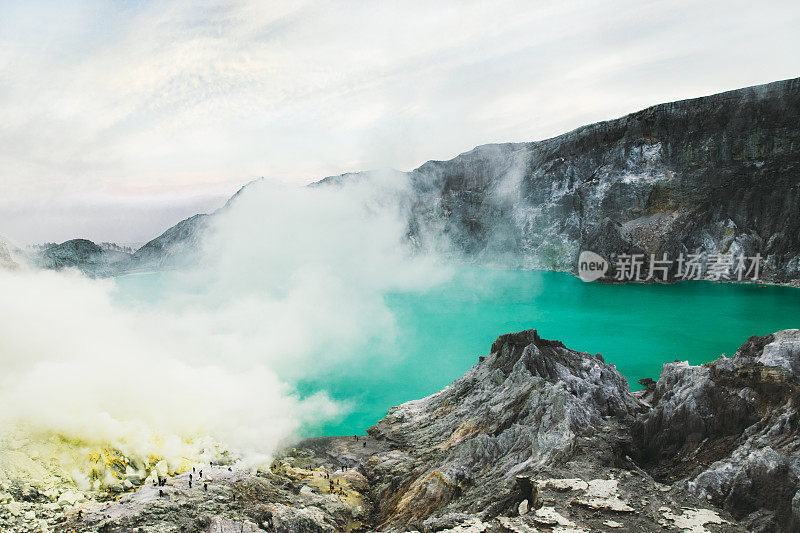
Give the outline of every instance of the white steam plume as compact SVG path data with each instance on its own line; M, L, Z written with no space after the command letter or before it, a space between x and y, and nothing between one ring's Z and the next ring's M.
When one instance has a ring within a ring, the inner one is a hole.
M3 446L29 452L37 442L64 442L81 450L112 449L132 458L165 457L175 469L218 446L252 463L262 463L304 423L338 415L342 410L322 392L300 399L287 383L307 374L342 370L353 357L363 357L368 340L391 341L394 323L383 297L388 291L422 289L443 279L447 272L425 259L414 257L404 239L407 219L402 200L406 183L395 173L346 186L294 189L263 182L251 184L230 208L216 216L209 237L205 240L202 266L170 275L168 290L153 301L122 305L115 296L115 282L88 279L74 272L0 271L0 290L5 303L0 309L0 427L6 428ZM86 467L75 453L53 448L49 450L78 481Z

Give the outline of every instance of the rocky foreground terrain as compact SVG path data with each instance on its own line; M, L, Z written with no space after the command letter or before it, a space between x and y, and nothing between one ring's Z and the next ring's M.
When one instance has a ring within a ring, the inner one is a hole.
M623 376L599 355L575 352L530 330L499 337L487 355L460 379L436 394L395 407L364 436L310 439L279 455L267 472L252 473L225 463L197 464L180 472L164 472L164 486L131 475L119 493L94 494L62 489L41 490L8 477L0 480L0 529L15 531L106 531L312 532L335 531L514 532L666 531L701 533L707 531L797 531L800 527L800 433L797 405L800 394L800 330L789 330L750 339L734 354L697 367L681 362L666 364L657 382L644 381L646 388L632 394Z
M765 282L800 283L800 111L800 77L694 99L653 106L618 119L588 125L554 138L533 142L483 145L447 161L430 161L410 172L394 172L390 178L409 187L392 200L406 212L408 243L420 250L450 255L460 260L509 268L546 269L574 272L581 250L595 251L613 265L607 276L613 277L615 260L620 254L643 254L646 272L650 256L672 260L668 280L679 278L677 261L681 255L698 254L700 263L707 266L710 255L763 256L759 278ZM127 262L115 262L111 268L98 268L95 259L84 264L76 253L71 263L92 275L192 264L204 233L219 212L187 218L137 251ZM386 179L385 173L361 172L326 178L315 185L336 187L358 182ZM48 251L38 262L51 269L69 264L61 254L54 259ZM235 207L236 198L253 192L254 187L244 187L222 210Z

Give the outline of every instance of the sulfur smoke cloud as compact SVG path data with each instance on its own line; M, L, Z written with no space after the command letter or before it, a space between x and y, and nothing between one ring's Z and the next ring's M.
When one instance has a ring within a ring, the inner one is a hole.
M58 442L79 451L50 450L78 482L83 478L81 455L94 448L114 449L128 457L164 457L178 470L181 464L223 452L254 466L266 464L277 447L288 444L302 425L341 415L347 407L331 401L323 390L301 397L290 383L313 374L339 371L355 358L370 357L364 350L370 341L391 342L395 322L383 299L388 291L422 290L446 278L448 272L429 258L415 255L406 238L406 183L401 174L375 175L369 180L342 186L297 189L264 182L252 183L229 207L216 215L202 244L202 258L190 268L164 274L158 290L140 298L122 298L114 280L93 280L76 273L28 270L0 271L0 290L5 302L0 311L0 427L5 428L3 446L29 452L39 442Z

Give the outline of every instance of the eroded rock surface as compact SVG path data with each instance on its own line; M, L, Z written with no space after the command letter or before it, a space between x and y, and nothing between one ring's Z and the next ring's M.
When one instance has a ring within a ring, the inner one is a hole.
M607 522L624 530L661 531L679 521L685 508L712 518L699 531L723 527L737 531L730 518L692 495L661 484L637 467L625 454L631 426L650 408L632 395L623 376L600 356L569 350L560 342L541 339L534 330L499 337L489 354L459 380L434 395L393 408L386 417L369 430L369 435L389 447L366 458L360 465L371 485L370 497L374 504L374 526L386 530L453 531L588 531L609 530Z
M797 531L800 527L800 430L798 408L800 400L800 330L787 330L760 337L751 337L731 358L723 357L702 366L675 363L665 365L653 392L653 409L638 419L634 431L634 448L638 450L643 466L664 482L686 480L682 485L692 492L727 510L755 531Z
M99 246L91 241L84 239L73 239L48 248L39 254L34 254L34 262L42 267L57 270L65 268L76 268L91 276L106 276L114 274L116 270L107 253Z
M650 255L672 259L669 279L676 279L680 254L702 253L701 263L708 263L708 254L761 255L760 281L800 284L800 112L800 77L704 97L653 106L618 119L588 125L550 139L532 142L483 145L447 161L430 161L408 173L394 172L391 179L409 186L383 201L401 207L406 218L408 243L418 250L454 256L458 260L515 268L575 271L579 252L591 249L613 263L620 254L643 254L645 278ZM164 268L194 264L201 251L200 242L217 214L197 215L179 223L138 250L127 265L117 265L114 270ZM385 179L385 173L358 172L323 179L316 186L337 186ZM221 211L235 208L235 200L258 187L243 187Z
M161 487L151 483L153 476L133 490L103 495L63 489L62 483L25 487L7 475L0 479L0 527L16 531L250 531L303 532L350 531L491 532L685 531L689 532L742 531L787 532L797 530L800 473L797 402L800 330L788 330L748 340L732 358L722 357L703 366L667 363L658 382L633 395L619 372L599 355L573 351L530 330L499 337L487 355L457 381L436 394L395 407L364 436L312 438L279 456L266 472L251 472L232 465L201 465L205 476L189 483L189 470L169 476ZM5 474L38 469L35 461L3 456Z

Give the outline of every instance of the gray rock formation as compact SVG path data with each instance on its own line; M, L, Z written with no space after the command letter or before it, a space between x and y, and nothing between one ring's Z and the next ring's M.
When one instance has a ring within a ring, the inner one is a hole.
M762 337L751 337L732 358L722 357L705 365L694 367L684 363L666 364L652 393L652 410L638 419L633 432L633 446L643 466L661 481L670 482L683 479L686 489L729 511L753 531L797 531L800 527L800 427L798 409L800 402L800 330L789 330Z
M618 253L636 253L677 259L681 253L729 254L752 256L760 253L765 259L760 278L780 282L800 279L800 126L800 78L694 99L658 105L616 120L589 125L546 141L482 146L448 161L430 161L409 174L414 189L408 230L421 244L434 246L444 237L450 249L466 259L512 267L574 271L580 250L593 250L612 262Z
M41 267L58 270L65 268L76 268L88 275L101 277L113 275L126 266L129 260L129 256L120 252L108 253L99 246L91 241L84 239L74 239L51 247L33 256L33 261Z
M579 441L631 422L640 406L629 393L626 381L613 366L604 364L600 357L570 351L560 343L539 339L534 330L500 337L492 348L492 354L452 385L433 396L394 407L384 419L369 430L371 436L397 444L398 449L372 458L368 478L379 479L375 500L380 501L379 522L394 525L420 523L425 519L449 513L477 514L486 511L497 514L511 510L513 502L497 501L497 492L485 490L490 485L510 495L517 475L540 471L544 466L562 463L574 455ZM597 455L610 453L610 443L597 440Z
M601 356L569 350L557 341L543 340L532 330L499 337L486 357L456 382L432 396L398 406L368 431L371 437L389 448L371 453L359 463L370 484L370 498L374 503L374 522L377 529L433 531L467 528L472 531L534 531L538 530L597 531L617 527L627 531L657 531L683 521L700 520L699 531L714 530L713 522L724 523L726 530L735 531L739 527L690 494L659 484L626 457L631 425L649 409L631 394L626 382L613 365L605 364ZM327 452L343 462L349 455Z
M119 249L105 248L87 239L73 239L38 252L30 252L26 254L32 263L42 268L57 270L68 268L74 268L91 277L108 277L136 271L159 270L191 266L199 260L203 233L207 226L207 214L198 214L175 225L131 254ZM2 249L0 249L0 262L2 262Z
M364 436L309 439L279 457L268 471L256 474L220 465L205 466L204 486L189 486L188 473L172 476L162 488L146 484L112 501L86 500L84 495L11 491L0 495L0 527L29 532L47 527L56 531L253 531L257 529L282 532L379 530L436 532L627 531L742 531L787 532L797 530L800 459L797 409L800 330L789 330L751 339L734 354L695 368L685 363L666 364L658 382L632 395L619 372L597 355L569 350L561 342L544 340L533 330L502 336L467 374L436 394L395 407Z
M150 241L140 248L133 254L130 269L158 269L171 268L191 265L197 260L200 250L200 243L203 233L207 226L209 214L199 214L180 222L167 230L158 237Z
M553 139L535 142L484 145L448 161L430 161L410 173L395 173L412 184L407 195L397 200L407 211L410 242L422 249L449 254L459 260L517 268L574 271L580 250L596 251L612 263L619 254L644 254L646 274L650 254L674 260L668 279L675 279L679 254L698 253L705 265L709 254L763 255L759 278L765 281L797 283L800 277L800 126L800 78L703 97L659 105L617 119L582 127ZM181 254L193 252L209 219L201 215L183 221L138 251L133 263L150 267L173 264ZM373 173L361 172L326 178L315 185L326 186L373 179ZM246 186L230 200L247 193Z

